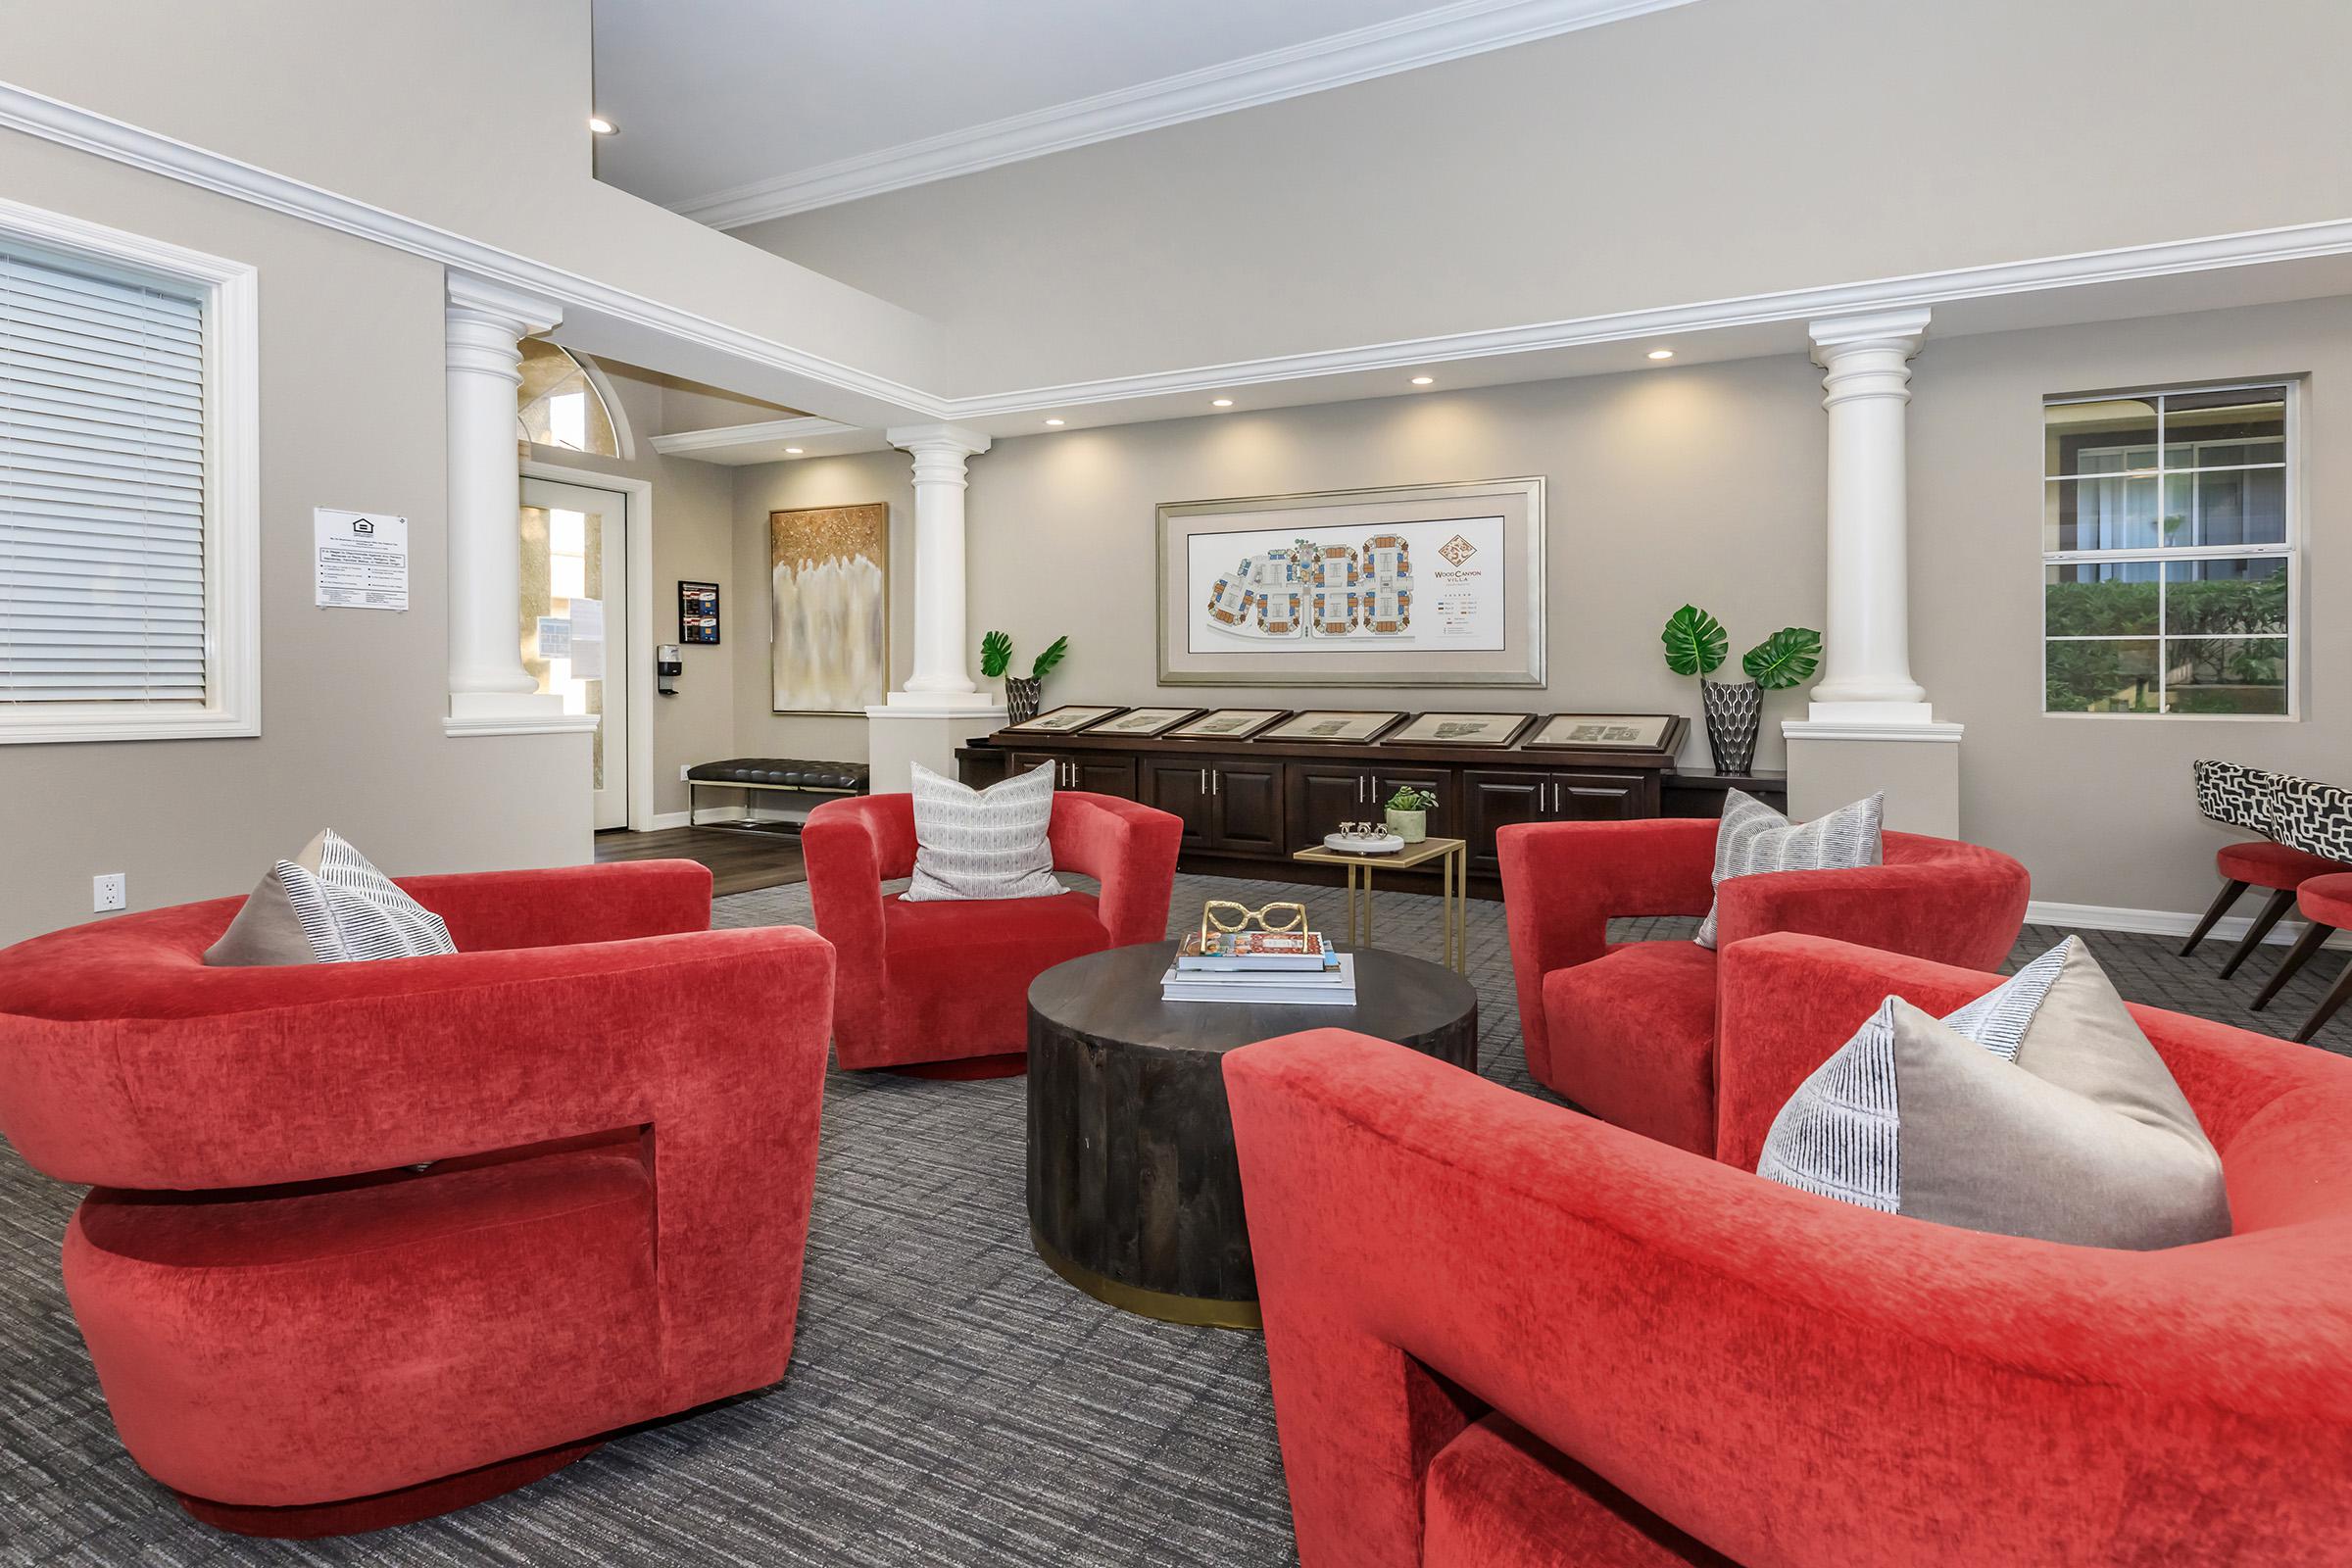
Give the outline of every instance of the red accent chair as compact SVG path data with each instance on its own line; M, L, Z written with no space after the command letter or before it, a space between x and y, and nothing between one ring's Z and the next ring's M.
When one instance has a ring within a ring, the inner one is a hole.
M1623 916L1703 915L1709 906L1718 823L1711 819L1665 818L1624 822L1523 824L1503 827L1497 837L1506 917L1527 1060L1534 1077L1581 1108L1620 1126L1702 1154L1714 1150L1718 951L1758 933L1797 930L1983 970L1993 970L2009 955L2021 929L2029 894L2029 873L2016 859L1980 846L1904 833L1884 834L1884 865L1870 868L1768 872L1732 879L1721 888L1717 952L1685 940L1610 944L1606 922Z
M201 958L242 905L234 897L74 926L0 952L0 1129L31 1165L62 1181L93 1184L64 1241L65 1286L124 1446L201 1519L249 1535L315 1536L376 1528L458 1507L532 1480L590 1449L601 1435L776 1382L791 1354L814 1171L834 960L822 940L797 929L709 931L711 875L691 862L655 862L403 880L401 886L447 921L458 955L346 964L207 968Z
M839 975L833 1030L835 1055L842 1068L919 1067L931 1076L977 1077L1018 1073L1025 1067L1028 987L1039 972L1068 959L1108 948L1164 941L1182 825L1180 817L1127 801L1088 792L1059 792L1054 796L1051 840L1054 866L1098 879L1100 897L1075 891L1037 899L910 903L880 891L882 882L910 876L916 852L911 795L900 793L831 801L810 811L802 838L816 927L839 952Z
M1944 1567L2352 1562L2352 1062L2214 1023L2134 1007L2224 1157L2236 1235L2159 1252L2101 1250L1977 1233L1867 1210L1760 1180L1748 1168L1785 1097L1893 990L1938 1013L1989 989L1995 977L1809 937L1779 934L1731 947L1724 961L1722 1163L1592 1120L1391 1045L1331 1029L1258 1044L1225 1060L1301 1568L1561 1568L1561 1564Z

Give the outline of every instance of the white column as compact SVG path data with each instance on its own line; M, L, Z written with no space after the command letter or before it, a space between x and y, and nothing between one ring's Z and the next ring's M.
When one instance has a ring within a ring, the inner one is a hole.
M1936 721L1926 691L1910 673L1908 637L1906 424L1911 359L1919 352L1931 313L1915 308L1815 321L1808 330L1823 370L1828 423L1827 589L1822 678L1811 693L1807 718L1787 722L1791 814L1807 818L1875 791L1885 794L1887 826L1949 837L1958 834L1958 724Z
M953 776L955 747L1002 726L1006 710L998 699L977 689L970 673L965 551L966 466L969 459L990 449L990 437L956 425L888 428L887 440L911 456L914 493L913 665L902 689L891 691L885 704L867 707L870 788L876 793L904 792L910 784L911 762Z
M989 450L991 438L966 429L946 424L888 429L887 440L911 455L914 492L914 664L902 693L891 694L897 706L982 709L990 706L968 673L965 522L966 460ZM902 695L913 701L900 705Z
M522 664L518 632L519 595L518 473L515 420L520 338L552 328L562 318L554 302L453 270L446 278L447 558L450 654L448 734L476 735L583 730L595 727L593 715L564 715L560 696L540 693Z
M1916 310L1812 323L1813 358L1824 368L1828 425L1828 593L1823 678L1811 693L1811 717L1901 723L1929 722L1928 695L1909 673L1907 598L1906 410L1910 398L1908 362L1919 350L1930 313Z

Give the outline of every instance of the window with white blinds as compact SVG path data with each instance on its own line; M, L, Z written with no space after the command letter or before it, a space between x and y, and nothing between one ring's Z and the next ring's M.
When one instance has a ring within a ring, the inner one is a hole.
M82 255L51 234L14 235L0 213L0 742L253 733L250 537L238 537L244 518L215 516L225 494L250 507L247 483L226 491L220 482L221 411L207 407L224 385L217 363L224 281L244 276L239 298L250 307L250 270L55 218L68 234L122 242ZM185 277L154 263L183 257L197 264ZM237 399L250 407L249 360Z

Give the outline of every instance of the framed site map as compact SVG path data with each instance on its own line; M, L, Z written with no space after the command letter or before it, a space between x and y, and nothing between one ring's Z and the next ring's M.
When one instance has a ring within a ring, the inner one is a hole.
M1166 504L1158 508L1158 680L1164 685L1348 687L1538 686L1544 684L1544 480L1528 478Z

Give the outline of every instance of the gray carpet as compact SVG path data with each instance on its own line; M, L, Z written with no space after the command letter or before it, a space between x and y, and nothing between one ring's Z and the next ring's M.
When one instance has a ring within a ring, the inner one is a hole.
M790 1376L778 1387L615 1442L538 1486L452 1517L355 1540L294 1545L225 1538L193 1523L128 1460L117 1442L57 1280L59 1239L77 1196L0 1152L0 1557L6 1563L803 1564L841 1568L1270 1568L1295 1561L1260 1343L1256 1336L1151 1323L1098 1304L1050 1274L1028 1248L1022 1189L1023 1094L1020 1079L966 1084L837 1073L831 1077L798 1343ZM2093 948L2127 996L2259 1028L2288 1027L2305 1016L2341 959L2319 958L2264 1018L2242 1010L2278 949L2228 985L2214 980L2222 947L2181 962L2157 939L2092 935ZM1532 1094L1522 1059L1499 905L1473 904L1468 956L1481 999L1485 1074ZM1173 906L1182 925L1210 894L1251 902L1303 893L1320 927L1340 930L1337 891L1181 877ZM1379 942L1436 956L1434 898L1383 893ZM807 923L806 888L792 885L721 900L717 924ZM1681 934L1691 921L1625 922L1619 936ZM2329 1050L2352 1051L2351 1012L2322 1036ZM2062 933L2034 928L2019 944L2022 962Z

